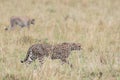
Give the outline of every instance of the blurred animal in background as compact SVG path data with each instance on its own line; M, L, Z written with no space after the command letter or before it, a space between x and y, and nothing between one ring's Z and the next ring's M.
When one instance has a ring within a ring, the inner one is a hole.
M20 26L21 28L26 27L30 28L31 23L32 24L35 24L35 19L32 19L28 17L24 17L12 16L10 19L10 26L5 28L5 30L13 29L17 26Z
M42 66L44 59L45 55L47 58L49 55L52 60L56 59L60 59L63 63L66 63L70 65L71 68L72 66L73 65L68 62L70 61L67 61L67 59L69 56L71 52L71 51L76 50L80 50L81 48L81 47L80 43L63 43L54 45L46 44L37 44L33 45L29 48L26 56L24 60L21 61L21 63L25 63L24 62L28 64L29 64L34 61L38 58L39 61Z

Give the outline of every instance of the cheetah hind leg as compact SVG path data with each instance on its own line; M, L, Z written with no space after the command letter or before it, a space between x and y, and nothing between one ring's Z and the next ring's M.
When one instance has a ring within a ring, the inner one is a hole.
M61 64L68 63L66 64L70 65L71 69L73 66L73 65L69 63L69 61L64 58L65 59L61 59L61 60L63 63Z

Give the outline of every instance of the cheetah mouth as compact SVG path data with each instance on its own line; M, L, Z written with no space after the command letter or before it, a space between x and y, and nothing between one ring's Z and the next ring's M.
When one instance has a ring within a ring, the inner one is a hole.
M27 61L21 60L20 62L22 63L29 64L33 61Z

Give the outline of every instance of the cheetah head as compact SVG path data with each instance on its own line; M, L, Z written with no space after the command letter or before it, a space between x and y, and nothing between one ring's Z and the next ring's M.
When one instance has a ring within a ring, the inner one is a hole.
M71 43L70 46L71 46L71 50L80 50L81 48L81 44L79 43Z
M37 56L33 55L33 53L31 52L28 54L27 54L26 58L23 60L21 60L21 64L22 63L30 64L37 59Z

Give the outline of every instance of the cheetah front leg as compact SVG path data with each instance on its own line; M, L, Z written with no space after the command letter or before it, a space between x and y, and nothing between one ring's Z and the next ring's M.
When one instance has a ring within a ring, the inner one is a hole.
M42 56L38 57L38 58L40 65L41 68L44 62L44 58L45 57Z
M62 64L67 63L69 65L70 65L71 69L73 67L72 64L69 63L68 59L67 61L66 58L62 58L61 61L64 63Z

